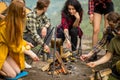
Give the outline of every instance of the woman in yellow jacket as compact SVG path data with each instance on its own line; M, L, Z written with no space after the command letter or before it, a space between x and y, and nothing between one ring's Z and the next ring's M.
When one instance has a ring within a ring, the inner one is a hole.
M24 70L24 53L25 53L30 56L31 56L32 59L38 61L36 60L40 60L39 59L36 54L35 54L30 50L26 48L26 46L30 46L27 42L23 40L23 33L25 21L26 14L25 9L25 4L19 1L20 0L14 0L16 1L12 1L12 2L8 8L7 16L6 16L4 20L0 22L0 74L4 76L6 76L10 78L12 78L16 77L16 75L20 73L21 70Z

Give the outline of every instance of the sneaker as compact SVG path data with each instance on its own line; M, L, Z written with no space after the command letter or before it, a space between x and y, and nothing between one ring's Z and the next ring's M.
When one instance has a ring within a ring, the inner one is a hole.
M32 66L25 62L25 68L29 68L27 69L32 68Z

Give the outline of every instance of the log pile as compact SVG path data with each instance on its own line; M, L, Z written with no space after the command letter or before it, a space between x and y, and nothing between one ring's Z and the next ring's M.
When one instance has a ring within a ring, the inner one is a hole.
M108 80L109 75L112 73L112 70L108 68L103 70L97 71L93 71L94 73L90 76L90 80Z
M62 44L61 39L57 39L56 41L56 45L57 49L55 53L55 66L54 66L53 65L53 59L49 60L49 59L45 61L43 61L41 65L43 66L39 68L43 71L48 71L48 74L52 74L53 68L53 67L55 67L55 69L54 74L58 74L63 73L64 74L68 74L69 72L66 67L64 63L63 59L68 59L68 57L72 56L72 53L69 51L67 51L64 53ZM54 40L51 40L51 48L54 48Z

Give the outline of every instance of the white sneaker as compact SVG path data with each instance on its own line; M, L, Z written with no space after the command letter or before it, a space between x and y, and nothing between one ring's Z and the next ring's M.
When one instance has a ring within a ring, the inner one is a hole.
M25 62L25 68L32 68L32 66Z

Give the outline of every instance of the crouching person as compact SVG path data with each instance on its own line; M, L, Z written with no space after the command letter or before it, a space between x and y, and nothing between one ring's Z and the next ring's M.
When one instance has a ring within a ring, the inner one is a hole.
M88 66L93 67L94 67L107 62L111 59L112 59L111 64L111 66L113 74L117 75L116 76L120 78L119 75L120 77L120 23L118 23L118 24L115 30L116 30L117 34L110 42L109 46L108 44L108 49L106 54L100 59L96 61L87 63Z
M16 0L12 2L8 8L7 17L6 15L5 19L0 22L0 75L2 75L9 78L14 78L23 70L24 70L25 67L24 60L25 62L24 57L24 53L29 55L32 59L37 60L35 61L39 60L39 59L36 54L35 54L30 50L25 47L29 45L26 41L23 40L23 36L24 24L26 15L25 8L25 4L19 1L20 0Z
M47 14L45 14L49 6L50 2L50 0L38 0L36 4L36 6L34 10L27 14L26 27L25 31L24 32L24 39L29 42L31 42L34 46L41 45L44 43L44 40L47 35L48 37L48 33L49 33L51 29L51 25L50 20L46 15ZM48 52L50 52L49 44L50 42L50 37L45 44L44 46L44 50ZM51 35L50 35L51 37L53 36Z

